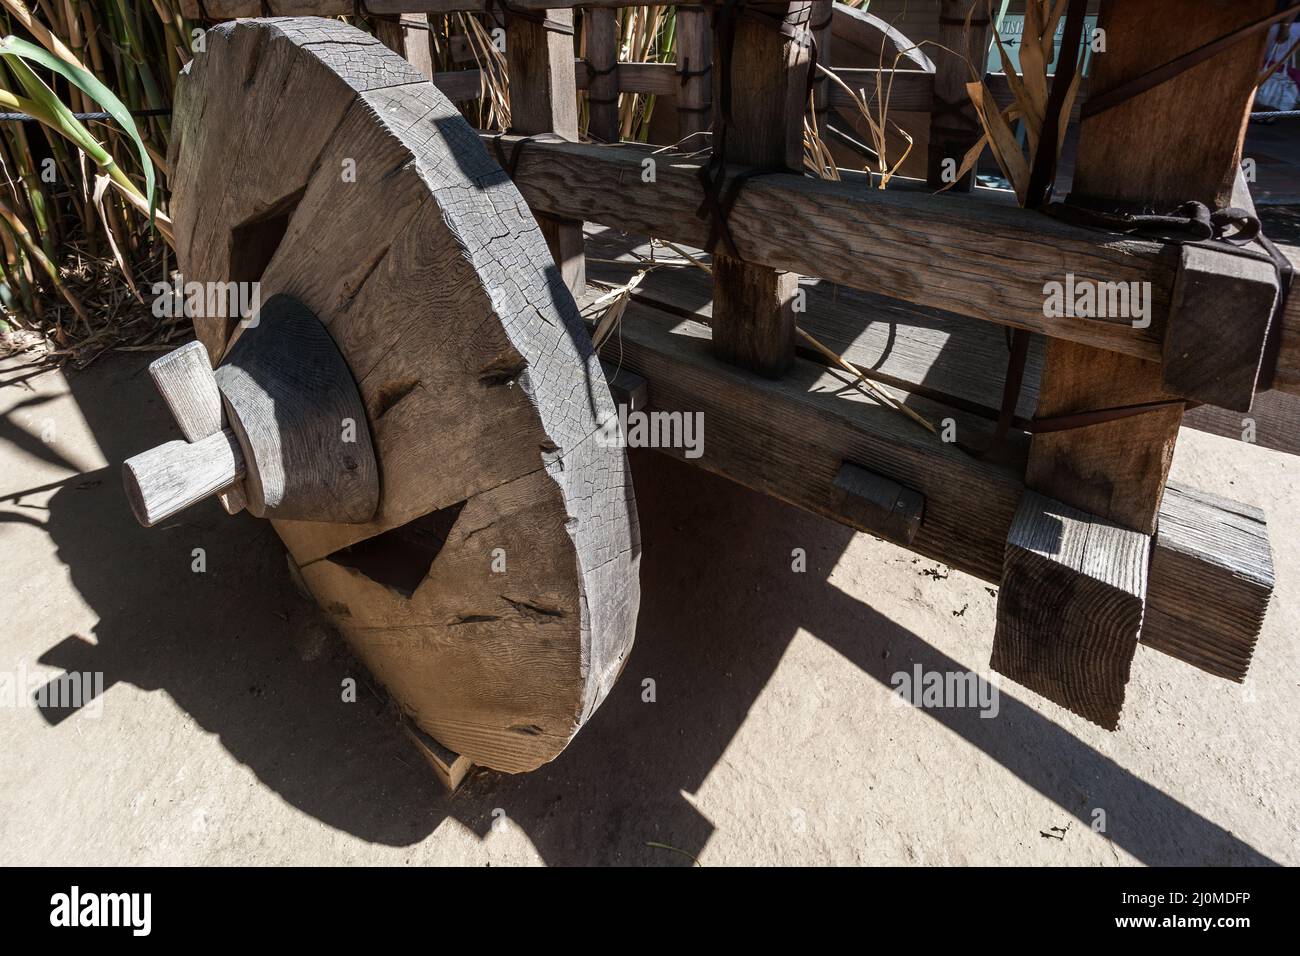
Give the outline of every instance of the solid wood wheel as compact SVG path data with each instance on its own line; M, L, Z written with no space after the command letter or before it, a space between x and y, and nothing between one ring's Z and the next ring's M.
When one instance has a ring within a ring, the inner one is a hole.
M601 440L600 425L616 411L572 299L521 196L454 107L412 67L368 35L335 20L304 18L235 21L213 28L179 85L171 162L178 258L186 281L259 281L262 302L281 292L299 299L327 328L357 381L381 473L379 511L365 524L274 521L311 591L366 665L424 731L476 763L505 771L527 771L556 756L606 695L630 651L639 599L637 518L625 453ZM196 330L215 364L238 336L230 319L195 317Z

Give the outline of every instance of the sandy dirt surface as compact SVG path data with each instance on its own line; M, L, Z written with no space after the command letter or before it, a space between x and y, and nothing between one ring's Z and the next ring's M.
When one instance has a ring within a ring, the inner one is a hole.
M68 672L103 672L103 695L77 712L36 709L25 692L0 709L0 860L12 864L692 864L1078 864L1300 864L1300 665L1296 641L1300 586L1300 462L1260 448L1184 431L1174 469L1178 480L1260 505L1269 515L1278 585L1248 684L1235 686L1139 646L1121 731L1108 734L1006 682L993 718L975 708L919 709L901 705L890 683L896 671L987 671L996 597L982 582L647 451L632 454L644 536L643 601L635 651L614 693L565 755L535 774L515 778L480 770L455 796L444 793L346 651L291 584L280 544L267 524L207 502L150 531L136 526L120 488L119 461L176 433L144 370L150 355L117 355L76 374L36 373L19 358L0 363L0 560L6 577L0 627L0 677L43 683ZM357 702L342 701L345 678L361 680ZM807 572L791 571L793 548L806 549ZM206 572L192 571L194 548L204 549ZM645 680L654 680L655 701L642 700Z

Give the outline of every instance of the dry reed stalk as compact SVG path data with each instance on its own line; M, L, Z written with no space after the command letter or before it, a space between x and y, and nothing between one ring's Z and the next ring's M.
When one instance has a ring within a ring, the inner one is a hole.
M992 32L1014 100L1013 104L1000 111L991 92L972 66L972 80L966 86L985 133L962 160L956 177L959 181L977 162L985 146L989 146L1022 207L1026 203L1030 174L1039 152L1045 146L1040 141L1046 117L1049 91L1047 70L1053 58L1055 30L1067 8L1067 0L1026 0L1024 31L1020 48L1021 74L1014 69L997 30ZM1078 92L1083 72L1077 69L1061 107L1062 118L1069 116ZM1056 141L1046 145L1059 158L1068 126L1063 120L1059 125ZM1023 123L1028 150L1020 146L1012 125L1017 119ZM967 15L964 30L968 33L975 8L973 3ZM988 14L992 17L992 0L986 0ZM1062 51L1062 55L1078 55L1078 51Z

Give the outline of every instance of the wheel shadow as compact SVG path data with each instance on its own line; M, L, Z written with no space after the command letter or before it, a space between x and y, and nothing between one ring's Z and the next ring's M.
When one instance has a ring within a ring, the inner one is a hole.
M177 434L144 369L144 358L106 357L88 371L68 374L72 392L111 466L67 481L50 499L47 529L78 593L100 617L92 635L53 634L41 662L72 672L103 671L106 707L118 682L165 693L267 786L304 814L376 845L414 846L444 825L460 825L485 839L502 815L521 828L546 863L690 865L710 840L715 827L684 795L696 793L725 754L799 628L809 631L886 687L892 671L917 663L932 671L962 670L959 664L826 579L853 533L653 452L631 454L642 525L642 602L636 645L619 684L565 754L535 773L516 777L478 770L454 796L443 791L398 726L394 711L290 581L283 550L269 525L245 514L230 518L209 501L150 531L136 525L117 478L121 459ZM1105 806L1126 806L1125 821L1111 821L1113 842L1147 864L1272 863L1248 844L1116 764L1003 690L1000 720L982 720L974 710L925 710L926 714L1086 824L1077 796L1084 790ZM770 557L806 547L810 573L793 575ZM346 679L359 682L356 703L343 701ZM643 701L645 679L654 680L655 702ZM207 570L194 571L195 548L202 548ZM51 725L67 715L50 712Z

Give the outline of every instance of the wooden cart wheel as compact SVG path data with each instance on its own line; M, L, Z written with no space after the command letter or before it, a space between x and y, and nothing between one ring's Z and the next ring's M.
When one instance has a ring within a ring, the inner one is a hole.
M171 166L178 258L186 282L259 281L261 301L283 293L303 303L326 327L356 381L368 421L380 477L379 509L365 523L274 521L311 592L367 665L421 729L476 763L509 772L528 771L555 757L606 695L630 651L639 599L637 515L625 454L600 436L615 408L574 303L519 192L452 105L410 65L368 35L338 21L304 18L235 21L213 28L179 85ZM196 330L215 365L239 338L230 319L195 317Z

